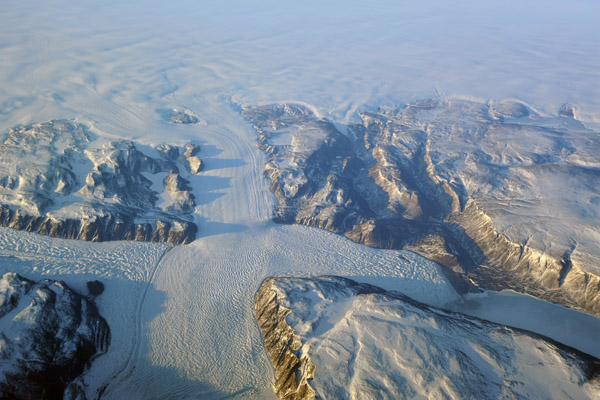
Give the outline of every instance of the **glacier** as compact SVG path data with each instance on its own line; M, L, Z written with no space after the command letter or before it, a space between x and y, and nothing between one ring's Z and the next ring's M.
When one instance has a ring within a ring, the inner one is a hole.
M426 303L535 332L600 358L595 332L600 331L596 317L511 291L472 293L461 297L435 263L411 252L371 249L331 233L301 226L282 226L270 222L277 201L262 173L268 157L257 148L256 131L240 115L242 105L303 104L319 118L326 118L344 135L348 125L361 122L360 114L377 111L377 106L396 108L426 100L458 99L496 105L506 100L524 103L542 118L573 121L572 115L592 131L598 132L600 103L597 17L600 5L593 1L575 2L530 0L516 4L496 0L452 5L439 1L399 3L391 0L370 4L308 1L292 5L271 1L252 3L230 0L218 4L148 1L67 2L61 0L24 2L8 0L0 10L0 139L4 142L10 129L53 121L76 121L111 141L130 141L145 149L168 145L184 149L189 142L200 145L204 170L188 178L195 203L193 218L200 228L196 240L186 246L125 242L84 243L0 228L0 272L16 271L32 280L57 279L84 293L86 280L103 280L106 291L96 302L111 329L112 341L107 353L96 359L85 376L89 397L273 398L274 373L254 317L252 300L262 281L272 275L336 275L398 291ZM570 254L573 263L584 263L582 239ZM530 242L551 249L556 237L537 237ZM495 228L513 236L510 224L497 224ZM151 187L163 186L163 175L150 179ZM158 204L170 201L165 193ZM592 201L583 210L594 210Z

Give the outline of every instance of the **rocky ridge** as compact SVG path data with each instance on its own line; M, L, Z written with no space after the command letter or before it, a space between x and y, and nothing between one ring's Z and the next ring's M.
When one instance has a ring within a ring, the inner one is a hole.
M129 141L104 142L89 131L86 126L70 121L51 121L41 124L24 126L12 129L4 137L0 149L0 226L66 238L96 241L127 240L166 242L174 244L188 243L195 239L198 230L193 218L195 203L189 182L181 175L196 174L202 169L197 166L202 161L196 156L200 149L197 145L188 145L192 150L180 155L178 147L164 145L150 150Z
M280 303L276 293L272 288L273 278L264 282L255 299L255 313L258 324L263 334L265 346L276 371L276 380L274 384L274 390L279 399L315 399L315 392L308 382L313 378L314 366L306 356L301 354L300 349L302 345L300 339L286 321L286 316L291 312Z
M32 399L53 399L66 397L73 398L85 398L84 383L78 378L95 358L107 351L110 341L110 332L106 321L99 315L93 300L76 293L63 282L46 279L39 282L34 282L15 273L6 273L0 279L0 397L5 398Z
M275 368L276 380L275 389L279 399L350 398L595 398L600 388L600 360L534 334L424 305L396 292L388 292L377 287L338 277L327 276L315 278L276 277L264 280L255 298L256 317L265 339L265 345Z
M344 134L330 122L317 117L304 106L292 104L245 107L241 113L253 123L258 133L259 146L268 156L265 173L278 200L274 213L274 221L312 226L343 234L354 241L378 248L410 249L452 269L481 288L498 289L507 288L531 294L600 316L600 279L596 270L600 254L596 239L600 237L600 187L589 183L597 181L600 149L598 135L589 131L562 109L560 118L543 118L526 105L516 102L485 104L464 100L430 100L404 107L360 114L362 123L347 126Z

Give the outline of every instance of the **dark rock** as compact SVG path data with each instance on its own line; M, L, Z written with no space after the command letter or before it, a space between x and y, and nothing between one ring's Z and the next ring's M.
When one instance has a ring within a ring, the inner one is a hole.
M106 321L100 316L94 303L72 290L62 281L43 280L37 283L13 273L6 273L0 280L0 334L3 344L0 350L0 358L8 362L3 379L0 383L0 397L22 399L53 399L62 398L66 390L74 391L72 386L82 384L74 382L97 356L107 351L110 341L110 332ZM17 318L9 312L19 308L19 314L27 318ZM4 334L5 329L10 331L10 337Z
M89 295L95 297L103 293L104 289L104 284L97 280L93 280L95 281L88 281L87 283L87 287Z

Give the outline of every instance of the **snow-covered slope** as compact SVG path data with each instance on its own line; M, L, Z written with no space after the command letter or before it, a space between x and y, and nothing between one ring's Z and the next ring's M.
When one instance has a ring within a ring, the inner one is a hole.
M371 105L399 105L442 94L458 94L485 99L517 98L536 105L541 115L552 115L565 101L578 105L577 115L583 120L600 121L599 63L597 19L600 3L594 1L530 0L518 3L499 0L453 4L443 0L401 2L389 0L372 3L310 0L299 2L229 0L211 3L174 0L122 1L6 0L0 8L0 132L53 119L78 120L98 132L107 133L111 141L130 140L146 155L157 158L147 147L168 143L181 149L189 142L201 144L205 170L201 175L186 177L195 197L199 236L191 245L173 248L160 260L166 245L128 242L82 243L0 228L1 253L16 269L37 280L47 273L75 288L85 280L105 277L106 295L98 299L99 308L114 329L110 351L95 362L87 376L95 382L94 392L108 382L104 398L167 398L272 397L272 372L252 312L252 298L262 279L273 274L346 274L425 294L428 282L434 282L432 293L446 294L452 290L429 261L410 253L369 249L318 229L268 223L274 201L261 174L264 158L256 148L255 134L230 105L304 101L318 114L340 123L358 122L358 111L369 110ZM508 320L553 322L566 340L591 343L598 326L571 310L512 293L483 293L468 307L487 312L486 302L495 299L494 306L512 304ZM158 188L163 186L163 176L150 179ZM169 202L168 195L159 197L159 207ZM510 296L520 302L501 302Z
M484 288L509 288L529 293L600 315L600 294L598 272L600 224L600 188L598 184L600 144L598 133L588 130L578 121L570 117L544 118L519 101L488 104L458 99L424 101L398 109L388 109L361 114L362 123L348 126L345 134L301 104L273 105L243 108L242 114L253 122L258 132L259 146L268 156L265 173L270 179L279 203L275 210L275 221L313 226L341 233L355 241L379 248L404 248L416 251L467 276L472 281Z
M63 282L46 279L39 282L34 282L15 273L6 273L0 277L0 397L20 399L55 399L64 397L85 399L85 385L78 378L96 357L107 351L110 341L110 332L106 321L100 316L92 299L84 297L73 290Z
M95 359L80 381L85 390L87 398L97 398L103 387L117 377L128 372L139 356L137 352L142 343L143 334L140 315L143 308L143 297L152 294L164 300L164 292L157 292L152 281L160 260L171 247L162 243L146 243L126 241L115 241L99 243L60 239L7 228L0 228L0 275L16 271L32 280L41 281L47 279L64 282L77 293L88 293L86 282L100 280L104 285L104 292L93 300L100 314L106 321L110 329L111 344L103 355Z
M195 204L188 182L180 174L198 173L202 168L202 161L198 158L199 146L188 144L183 154L174 146L165 145L143 150L152 153L154 157L146 155L135 143L124 141L108 141L95 135L84 125L73 121L54 121L15 128L7 132L0 148L0 225L54 236L96 241L121 240L156 241L174 243L188 243L196 237L197 228L192 216Z
M396 292L387 292L376 286L361 284L348 279L332 276L315 278L269 278L262 284L255 301L257 319L265 338L265 345L276 370L275 389L280 399L341 398L377 398L381 399L414 398L545 398L595 399L600 388L600 360L530 333L424 305Z

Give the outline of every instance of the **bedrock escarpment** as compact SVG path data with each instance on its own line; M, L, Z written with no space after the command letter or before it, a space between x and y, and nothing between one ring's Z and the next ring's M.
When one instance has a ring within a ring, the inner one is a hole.
M342 234L354 241L377 248L408 249L419 253L449 268L481 288L499 290L507 287L600 316L600 293L597 261L600 257L600 247L595 238L600 237L600 200L600 187L596 184L599 174L600 136L563 113L553 118L541 116L524 104L516 102L485 104L472 101L451 99L425 101L397 109L384 109L359 114L362 122L346 126L344 133L332 123L316 116L305 106L292 104L245 107L241 112L256 128L260 148L268 157L264 171L278 200L274 212L275 222L304 224Z
M535 334L426 305L401 294L336 276L323 276L311 278L277 277L265 279L255 298L255 313L264 338L265 346L275 369L275 391L280 399L333 398L377 398L381 399L420 398L596 398L599 388L600 361L593 357Z
M166 242L173 244L184 244L195 240L198 229L193 217L196 204L189 178L201 171L202 161L198 157L199 145L187 144L185 152L172 145L162 145L152 148L127 141L108 141L90 132L85 125L69 121L53 120L44 123L14 128L7 132L0 149L0 226L58 237L94 241L127 240Z
M314 367L306 355L300 352L301 344L300 339L286 321L286 317L291 311L279 303L276 287L276 281L272 278L268 278L262 285L255 297L255 313L257 321L263 335L265 346L275 369L276 380L274 384L274 390L278 398L290 400L297 399L315 399L315 393L309 382L313 377Z

